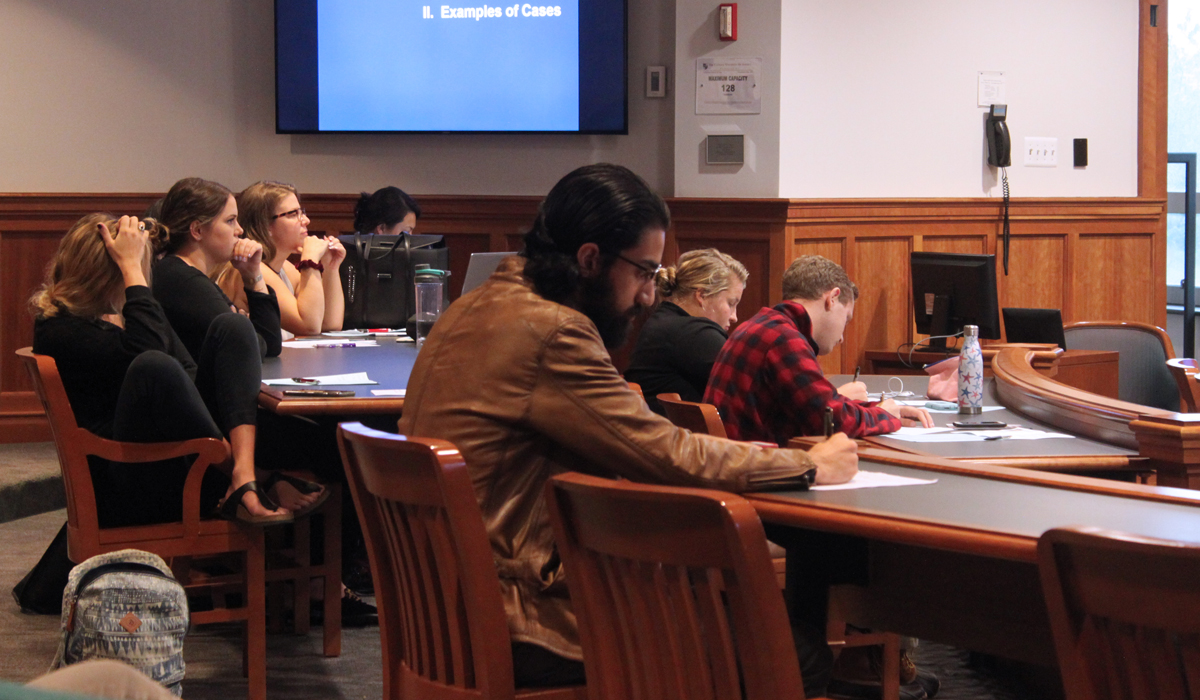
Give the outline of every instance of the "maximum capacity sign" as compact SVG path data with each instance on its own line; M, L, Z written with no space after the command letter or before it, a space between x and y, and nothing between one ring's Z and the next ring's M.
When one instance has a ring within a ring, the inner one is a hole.
M707 57L696 59L696 115L728 114L761 114L760 82L762 65L762 58L742 58Z

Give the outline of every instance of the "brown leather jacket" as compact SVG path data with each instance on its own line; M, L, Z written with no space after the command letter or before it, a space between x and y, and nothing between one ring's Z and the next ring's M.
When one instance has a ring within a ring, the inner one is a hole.
M515 640L537 644L565 657L581 659L576 625L543 500L544 483L553 475L573 470L643 481L745 491L748 475L798 476L814 468L805 452L770 448L694 434L651 412L615 369L593 322L580 312L540 297L522 274L524 259L512 256L481 287L453 303L441 317L418 356L408 387L400 430L403 434L446 439L461 449L473 478L500 576L511 634Z

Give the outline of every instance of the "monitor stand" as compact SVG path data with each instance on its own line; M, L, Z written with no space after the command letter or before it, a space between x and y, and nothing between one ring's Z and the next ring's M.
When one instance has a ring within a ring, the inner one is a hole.
M946 336L953 332L950 327L949 313L951 300L949 296L937 295L934 299L933 311L930 324L930 336ZM929 340L928 347L933 350L939 350L945 352L947 348L947 338L942 337Z

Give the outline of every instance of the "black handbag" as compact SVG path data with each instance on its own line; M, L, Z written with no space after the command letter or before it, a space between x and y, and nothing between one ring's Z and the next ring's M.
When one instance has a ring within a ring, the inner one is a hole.
M435 269L449 270L449 252L442 235L395 235L355 233L338 237L348 253L340 268L345 304L343 329L368 328L404 328L410 318L415 315L414 265L426 264ZM443 307L449 304L449 290L446 284Z

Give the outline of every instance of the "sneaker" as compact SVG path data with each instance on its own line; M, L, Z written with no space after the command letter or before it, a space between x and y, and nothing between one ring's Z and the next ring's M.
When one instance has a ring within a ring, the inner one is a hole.
M342 627L364 627L378 624L378 612L376 607L365 601L353 591L347 588L343 592L341 603ZM319 624L323 622L323 613L324 607L322 601L313 600L311 604L311 619L314 624Z
M880 700L882 695L882 660L880 647L857 647L844 650L838 659L827 692L827 696L839 700ZM940 682L934 673L916 668L906 652L902 651L900 659L900 700L926 700L935 696L940 688Z
M853 681L834 679L828 685L826 695L833 700L882 700L882 686L880 681ZM918 682L899 686L899 700L928 700L929 697Z
M374 588L371 570L368 563L364 561L355 561L346 568L348 569L343 575L343 584L348 588L356 592L361 596L369 596L374 595Z

